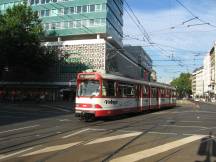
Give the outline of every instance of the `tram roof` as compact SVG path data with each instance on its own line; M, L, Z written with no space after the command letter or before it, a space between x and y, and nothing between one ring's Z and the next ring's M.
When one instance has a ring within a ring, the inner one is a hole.
M110 79L122 81L129 82L133 83L144 84L152 86L167 88L175 90L175 88L168 84L166 84L158 82L151 82L139 80L134 79L125 77L124 76L120 76L107 73L96 72L94 72L99 74L103 77L102 78L106 79Z

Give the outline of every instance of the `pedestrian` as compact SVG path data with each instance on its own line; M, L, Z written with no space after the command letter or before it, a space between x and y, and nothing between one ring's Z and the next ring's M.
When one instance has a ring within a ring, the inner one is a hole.
M16 91L14 89L11 93L11 98L13 104L15 101L16 95Z
M42 101L42 103L45 99L45 94L43 93L41 93L40 97L40 101Z
M0 102L4 101L3 100L3 90L0 90Z

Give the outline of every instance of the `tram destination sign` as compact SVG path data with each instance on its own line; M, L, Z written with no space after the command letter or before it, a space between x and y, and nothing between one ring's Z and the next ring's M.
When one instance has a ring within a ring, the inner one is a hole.
M80 74L80 76L78 76L82 79L95 79L95 75L93 74Z

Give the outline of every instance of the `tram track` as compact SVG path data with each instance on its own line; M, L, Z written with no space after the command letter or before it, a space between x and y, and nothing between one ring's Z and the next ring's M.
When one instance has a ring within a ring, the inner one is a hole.
M83 129L83 128L90 127L107 125L106 119L105 121L98 120L100 121L95 121L92 123L84 123L84 125L82 126L71 129L64 130L60 130L60 133L56 133L57 130L56 130L52 132L48 135L41 137L36 138L38 139L33 139L29 140L5 147L0 149L0 153L3 154L1 153L5 154L23 149L29 148L30 147L42 145L46 143L48 143L51 141L42 141L42 140L61 135L63 135L70 132ZM161 116L153 116L149 117L139 118L139 121L136 120L131 122L132 121L126 122L128 121L122 122L126 124L126 125L112 129L107 130L103 135L107 135L107 131L110 133L123 129L128 128L133 125L139 123L143 122L146 120L152 120L161 119ZM97 138L92 138L72 147L61 151L56 153L56 152L49 156L39 160L40 161L45 161L51 159L68 151L76 146L83 145L96 139ZM46 127L44 128L38 129L34 129L34 131L43 130L49 129ZM108 124L110 124L114 123L111 121L111 123L109 122L110 120L108 120ZM146 133L153 129L152 127L152 129L145 131ZM131 118L136 117L139 115L136 115ZM44 134L47 134L45 131ZM153 115L155 114L153 113L152 113ZM28 130L31 131L33 130Z
M110 160L110 159L116 155L125 148L137 140L145 135L149 132L152 131L152 130L160 125L160 123L156 123L158 124L155 124L151 127L143 132L139 135L135 137L129 141L127 142L117 149L110 154L105 157L102 161L102 162L106 162ZM156 117L160 119L161 117L162 116L157 117L159 116ZM162 119L165 120L166 122L166 119Z
M74 131L81 129L86 128L86 124L85 126L77 127L72 129L68 129L64 131L61 131L61 133L56 133L56 131L54 131L49 135L48 135L41 137L37 137L37 139L26 140L26 141L15 144L7 145L7 147L0 148L0 154L3 154L8 153L22 149L29 148L27 147L32 147L32 145L27 145L25 144L31 144L31 143L40 141L48 138L57 136L61 135ZM103 123L104 121L100 122L94 123L87 125L89 126L93 126L98 124L99 123ZM50 128L45 127L47 128L36 129L33 131L45 130ZM37 145L39 144L35 144L35 146ZM25 145L26 145L26 146L22 146ZM29 136L31 136L30 134ZM14 149L11 149L12 148Z
M52 154L42 158L36 161L39 162L44 162L50 160L54 158L70 151L70 150L75 148L76 147L84 145L97 139L98 138L103 137L101 136L107 135L107 132L112 133L116 131L118 131L122 129L127 128L136 123L136 124L139 123L143 122L147 119L157 119L161 118L161 116L157 117L159 116L152 116L148 118L142 119L138 121L131 122L126 125L119 127L118 127L114 129L108 129L105 131L106 133L100 135L100 136L92 138L88 140L82 142L67 149L57 152L56 152ZM156 124L154 125L150 128L145 131L141 134L137 136L119 148L117 152L116 150L115 152L112 156L114 156L116 154L128 145L133 142L137 139L146 134L150 131L158 126L160 124ZM107 156L106 158L110 159L111 158L111 155ZM98 124L99 124L98 122L95 126ZM102 124L104 123L99 123Z

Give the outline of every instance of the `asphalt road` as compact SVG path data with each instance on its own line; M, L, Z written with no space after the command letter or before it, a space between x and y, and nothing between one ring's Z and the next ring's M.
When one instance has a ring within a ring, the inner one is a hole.
M108 119L100 119L96 121L87 123L75 118L72 110L57 109L54 107L47 107L43 105L0 105L0 161L17 162L28 162L32 161L39 162L58 162L62 161L67 162L93 162L102 161L125 162L129 161L162 162L216 162L216 144L215 140L216 128L216 106L200 103L196 104L190 104L161 111L156 111L138 115L130 115Z

